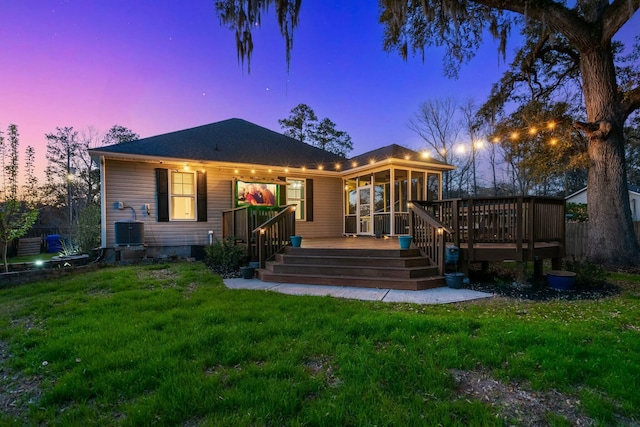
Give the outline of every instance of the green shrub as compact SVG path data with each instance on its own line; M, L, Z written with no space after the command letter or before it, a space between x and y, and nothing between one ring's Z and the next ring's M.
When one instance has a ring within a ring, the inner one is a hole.
M571 258L567 258L563 262L565 270L575 272L576 274L576 284L584 286L594 286L603 283L607 277L607 270L602 266L592 262L572 256Z
M99 205L89 205L79 213L79 222L75 240L77 244L79 252L86 253L90 253L92 249L100 247L101 243L101 213Z
M245 247L239 245L235 242L235 238L231 236L217 241L212 245L205 247L205 256L204 260L205 264L222 277L231 277L237 275L240 265L246 260L246 252Z
M79 245L75 241L66 239L60 239L61 248L59 254L61 256L72 256L81 254L81 249Z

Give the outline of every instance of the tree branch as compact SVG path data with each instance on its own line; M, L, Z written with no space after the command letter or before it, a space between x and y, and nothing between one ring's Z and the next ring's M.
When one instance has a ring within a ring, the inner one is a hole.
M606 41L611 39L617 32L634 14L640 7L640 0L615 0L604 12L602 18L603 25L601 41Z
M613 125L608 121L600 121L595 123L591 123L575 121L574 120L573 124L575 128L585 133L588 138L597 138L602 140L606 139L613 128Z
M626 92L623 99L621 103L621 108L625 115L625 119L627 117L636 110L640 108L640 86Z
M492 8L514 12L526 17L543 23L555 32L563 34L578 51L582 51L592 48L594 43L593 41L592 28L575 10L570 9L558 2L550 0L533 2L526 0L513 0L509 1L501 0L471 0L472 2ZM635 3L640 0L631 0ZM625 0L617 0L621 2Z

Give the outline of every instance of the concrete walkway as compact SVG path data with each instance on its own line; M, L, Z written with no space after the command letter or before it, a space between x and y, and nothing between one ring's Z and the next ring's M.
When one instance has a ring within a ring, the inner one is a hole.
M444 287L418 291L411 291L350 287L294 284L263 282L257 279L232 278L224 280L226 287L232 289L267 290L293 295L331 296L338 298L344 298L371 301L394 302L424 304L440 304L467 301L494 296L493 294L465 289L455 289Z

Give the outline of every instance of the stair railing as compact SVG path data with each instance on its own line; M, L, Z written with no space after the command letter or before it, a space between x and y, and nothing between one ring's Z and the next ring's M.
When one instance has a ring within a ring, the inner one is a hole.
M258 259L261 269L263 269L267 260L273 257L285 247L289 245L291 240L291 236L295 234L295 205L288 205L275 216L271 218L253 230L257 237L257 243Z
M452 234L453 230L430 214L423 206L417 203L411 201L408 202L409 214L409 231L413 238L414 245L419 248L423 256L430 258L433 263L438 266L438 271L441 276L445 271L445 242L447 239L445 233Z

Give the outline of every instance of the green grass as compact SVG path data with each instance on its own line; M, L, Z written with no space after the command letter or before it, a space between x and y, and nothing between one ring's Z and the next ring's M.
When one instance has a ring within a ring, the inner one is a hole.
M269 292L226 289L219 278L198 263L108 268L66 278L0 290L0 338L13 356L5 362L8 368L40 383L42 394L23 414L0 414L0 425L244 425L336 426L387 425L501 425L510 421L497 417L493 406L458 394L451 369L482 370L504 383L528 383L534 391L555 390L580 399L580 411L602 425L615 424L619 418L638 421L640 398L640 291L636 277L615 276L615 282L636 282L615 298L599 301L531 303L498 299L477 303L431 306L356 301L323 297L299 297ZM550 425L569 425L560 414L548 414Z
M49 260L53 257L59 255L57 251L56 253L42 253L37 255L33 255L10 257L6 260L9 264L14 263L27 263L34 262L39 260L41 261L45 261Z

